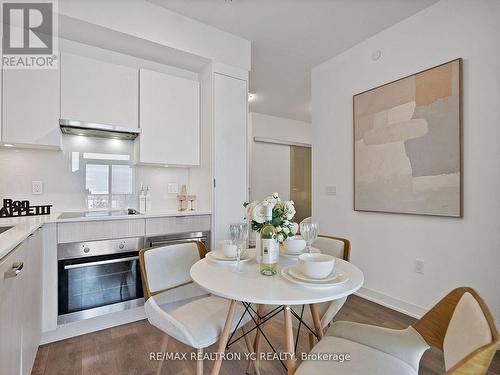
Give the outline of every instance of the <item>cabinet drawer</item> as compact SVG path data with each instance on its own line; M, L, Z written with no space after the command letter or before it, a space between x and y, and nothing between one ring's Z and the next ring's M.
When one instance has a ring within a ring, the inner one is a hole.
M146 219L146 235L151 236L167 234L182 233L196 231L206 231L210 230L210 215L198 215L196 216L182 216L162 218L154 218Z
M145 232L145 219L128 219L126 220L119 220L97 221L82 222L60 223L58 225L58 243L62 243L84 241L129 237L144 236Z

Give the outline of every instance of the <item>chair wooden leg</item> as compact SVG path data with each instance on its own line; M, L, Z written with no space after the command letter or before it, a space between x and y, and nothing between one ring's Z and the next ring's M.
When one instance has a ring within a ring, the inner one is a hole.
M321 326L321 322L319 316L316 306L314 304L310 304L309 306L310 308L311 314L316 332L317 335L320 340L322 339L324 335L323 330Z
M290 310L290 306L285 306L284 311L285 333L285 344L287 355L287 365L288 375L293 375L295 372L296 362L295 357L294 340L292 320L292 316Z
M201 349L197 349L197 353L198 357L197 360L196 375L203 375L203 352L204 352L203 348L199 348Z
M315 344L314 335L311 333L308 334L309 342L309 350L313 350L311 349L313 348Z
M213 366L211 373L211 375L218 375L221 367L222 361L222 357L225 351L230 332L235 310L236 304L236 300L231 300L230 303L225 323L223 330L219 339L218 350L218 354Z

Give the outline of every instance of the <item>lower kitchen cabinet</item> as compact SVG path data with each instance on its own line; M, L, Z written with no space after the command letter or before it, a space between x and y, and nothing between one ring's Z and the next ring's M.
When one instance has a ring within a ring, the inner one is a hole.
M23 302L19 297L21 293L23 280L24 275L22 271L16 276L13 267L18 264L24 262L28 242L24 242L0 262L0 361L2 368L2 373L9 374L21 374L21 366L22 316L22 306Z
M194 215L192 216L164 217L165 218L150 218L146 219L146 236L156 236L163 235L178 234L199 231L210 231L211 225L210 215Z
M24 265L24 279L22 280L23 316L23 322L22 327L23 331L22 338L22 364L23 374L31 374L32 369L40 342L41 337L42 313L42 297L43 293L42 286L42 237L40 229L27 239L27 250Z
M41 235L39 229L14 249L11 253L0 261L0 361L2 374L30 374L35 359L41 336L42 279L42 254Z

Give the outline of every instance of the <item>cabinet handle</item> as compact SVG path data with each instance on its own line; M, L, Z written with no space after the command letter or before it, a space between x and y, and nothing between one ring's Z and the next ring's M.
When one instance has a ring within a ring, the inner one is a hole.
M13 263L11 270L4 273L4 279L15 277L20 274L24 266L24 263L22 262L15 262L17 263Z

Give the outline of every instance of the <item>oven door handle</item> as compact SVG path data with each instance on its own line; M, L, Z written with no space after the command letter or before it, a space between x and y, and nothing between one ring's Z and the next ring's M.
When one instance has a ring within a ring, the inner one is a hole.
M131 256L133 257L129 257L114 259L100 261L85 263L66 265L64 267L65 270L87 267L101 265L117 263L121 262L134 260L138 260L140 258L137 256Z

